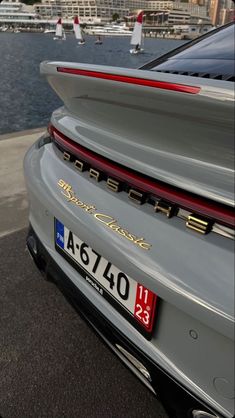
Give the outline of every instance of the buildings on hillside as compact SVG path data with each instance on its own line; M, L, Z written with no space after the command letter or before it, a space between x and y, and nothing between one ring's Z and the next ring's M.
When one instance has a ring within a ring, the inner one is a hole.
M170 0L89 0L42 0L42 2L35 4L35 11L43 18L47 18L47 19L58 16L62 16L66 19L75 15L79 15L81 22L88 23L92 21L102 23L112 20L114 14L118 15L120 19L126 19L139 10L155 12L163 12L167 17L167 12L172 13L173 9L175 12L175 21L179 22L184 20L184 16L189 15L189 16L193 15L203 19L207 17L207 7L203 5ZM174 19L173 14L170 20Z
M36 14L34 8L35 7L29 6L29 7L22 3L18 0L11 1L7 0L3 0L0 4L0 26L2 22L2 24L6 24L9 22L13 23L22 22L27 23L32 20L36 19Z
M136 15L140 10L144 10L144 25L146 28L157 27L161 30L178 26L179 30L182 25L205 25L209 27L211 21L214 26L223 24L232 19L233 12L231 0L188 0L188 2L177 0L45 0L32 6L27 6L21 3L20 0L3 0L0 4L0 26L5 25L14 25L18 22L37 26L44 27L55 23L58 17L62 17L65 24L71 25L73 17L78 15L82 24L104 24L113 20L114 16L118 16L120 20L125 20L128 26L133 27ZM199 26L196 26L193 30L197 31Z
M210 0L209 5L209 15L211 19L213 25L216 26L221 25L227 23L232 20L233 20L234 16L234 3L230 0Z

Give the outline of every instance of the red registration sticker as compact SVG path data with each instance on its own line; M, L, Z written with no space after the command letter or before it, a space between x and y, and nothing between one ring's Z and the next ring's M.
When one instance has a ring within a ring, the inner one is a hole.
M56 218L55 223L55 243L57 251L67 259L75 267L90 286L99 293L100 297L104 297L111 304L147 339L151 339L154 324L155 310L157 295L120 270L114 265L90 247L58 220Z
M155 309L157 297L157 295L156 295L148 289L143 286L139 284L137 286L135 305L134 316L149 332L152 331L153 326Z

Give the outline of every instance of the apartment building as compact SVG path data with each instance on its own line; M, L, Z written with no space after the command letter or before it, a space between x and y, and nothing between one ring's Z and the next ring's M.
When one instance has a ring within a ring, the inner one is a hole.
M129 14L129 7L126 6L127 0L43 0L42 3L35 4L35 11L44 19L52 19L56 17L61 16L66 19L71 19L73 16L78 15L81 22L96 22L94 23L109 21L114 14L118 14L120 18L124 18L125 16ZM130 0L138 8L142 9L146 2L145 0Z
M40 15L44 19L52 19L61 16L65 19L71 19L73 16L78 15L82 23L102 23L112 20L113 15L117 14L121 20L140 10L151 11L157 11L166 13L175 10L170 20L176 22L184 20L187 21L192 14L203 18L207 16L206 7L193 4L170 0L90 0L42 0L42 3L35 4L35 12Z
M174 1L170 0L97 0L42 0L42 2L35 4L35 12L45 19L51 19L62 15L66 20L77 14L82 22L103 22L108 21L112 18L114 14L118 14L121 19L123 19L128 15L139 10L166 10L173 9Z
M191 3L187 3L179 1L175 1L174 4L174 10L179 10L183 12L189 13L191 15L195 15L203 17L206 17L208 14L208 9L206 5L207 4Z

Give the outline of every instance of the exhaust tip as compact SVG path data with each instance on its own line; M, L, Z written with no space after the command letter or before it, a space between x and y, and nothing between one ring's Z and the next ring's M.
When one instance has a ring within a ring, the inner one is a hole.
M37 243L35 238L31 235L27 238L27 245L31 253L32 255L32 253L36 256L38 252L37 247Z
M150 382L152 381L150 373L144 365L131 354L121 346L118 344L116 344L116 346L121 353L125 356L144 377Z
M201 410L193 410L192 413L192 418L219 418L218 416Z
M34 235L30 233L27 238L27 240L26 242L29 253L34 262L43 275L44 275L46 268L46 261L45 261L43 256L40 252L40 248Z

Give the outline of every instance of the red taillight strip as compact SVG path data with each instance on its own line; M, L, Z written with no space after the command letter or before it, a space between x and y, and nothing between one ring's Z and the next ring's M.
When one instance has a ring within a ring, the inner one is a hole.
M109 80L113 81L126 83L133 84L150 87L155 88L168 90L186 93L193 94L197 94L200 92L200 88L195 86L191 86L166 82L151 80L142 78L132 77L121 75L107 73L87 70L63 67L57 67L58 72L76 75Z
M153 194L159 197L167 200L187 210L189 210L211 218L215 221L219 221L229 227L234 226L234 213L232 208L226 207L218 203L207 200L169 185L144 177L139 174L121 166L89 150L70 139L60 132L50 124L49 130L50 134L54 137L55 141L66 149L94 167L119 180L128 183L131 187L135 187L143 192Z

